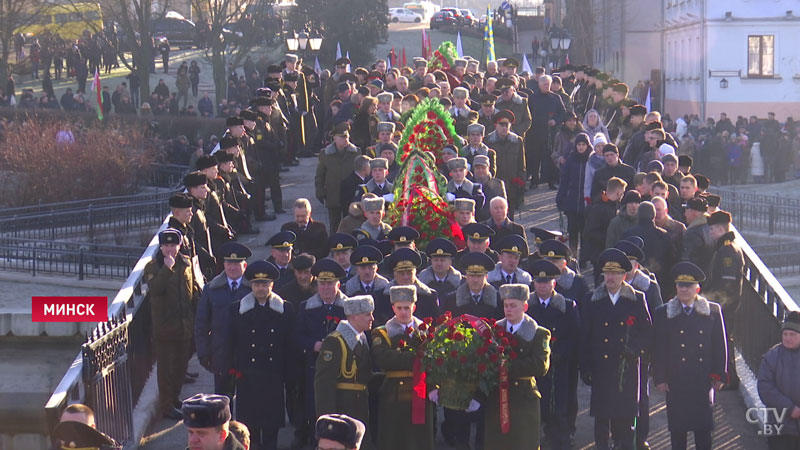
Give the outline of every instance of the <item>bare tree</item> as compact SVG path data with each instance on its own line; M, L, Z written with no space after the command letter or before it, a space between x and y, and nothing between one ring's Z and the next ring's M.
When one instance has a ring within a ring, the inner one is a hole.
M40 11L43 3L39 0L0 0L0 79L5 80L11 72L10 67L9 58L14 45L15 31L20 28L31 23Z

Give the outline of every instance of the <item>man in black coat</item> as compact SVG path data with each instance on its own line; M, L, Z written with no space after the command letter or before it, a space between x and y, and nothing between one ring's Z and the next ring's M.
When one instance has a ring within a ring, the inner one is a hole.
M414 285L417 289L417 307L415 315L421 319L438 317L440 313L438 293L416 278L417 270L422 265L422 259L419 253L412 248L405 247L395 250L384 262L385 266L392 270L394 278L382 291L375 294L374 326L381 326L394 315L391 306L389 291L392 286L403 286Z
M655 207L650 201L641 202L637 211L638 219L638 224L624 231L622 235L622 239L632 236L639 236L644 242L643 252L645 258L640 260L642 265L652 271L656 276L660 284L666 284L669 280L669 271L676 260L676 250L667 231L655 225L654 219L655 215Z
M619 157L619 151L615 144L606 144L603 148L603 153L606 165L595 172L592 183L590 196L593 201L599 199L602 192L606 189L606 185L609 179L613 177L619 178L626 182L628 189L633 189L634 185L633 180L636 171L630 166L622 162Z
M265 245L271 247L270 254L266 261L273 263L279 270L279 277L275 281L275 289L278 289L285 285L289 284L294 278L294 274L289 265L293 256L293 246L297 236L291 231L282 231L272 236Z
M290 372L291 362L297 353L293 341L295 315L293 306L272 292L273 281L279 277L279 271L274 264L264 261L256 261L246 269L245 276L250 282L253 291L231 306L230 321L231 338L229 350L233 362L232 369L235 379L237 395L237 419L248 427L254 448L265 450L277 450L278 430L285 425L284 384Z
M370 157L363 155L359 155L355 158L354 165L354 170L341 181L340 196L340 204L342 207L343 217L347 216L348 212L348 206L354 201L356 201L356 192L360 185L366 184L371 178L370 173ZM338 230L331 230L332 233Z
M550 148L555 133L559 128L563 120L566 110L563 101L559 95L550 91L550 86L553 79L547 75L542 75L538 81L538 88L528 100L528 104L532 119L531 127L525 137L525 144L528 175L532 175L530 187L534 188L541 182L547 182L549 187L553 189L558 179L558 171L550 157Z
M712 446L712 431L714 427L712 388L715 392L721 388L726 377L726 353L725 325L719 304L709 301L699 294L699 283L705 280L705 275L697 266L689 262L680 262L673 268L672 274L677 287L677 296L656 310L653 315L655 342L653 354L653 378L657 389L666 393L667 414L672 448L676 450L687 449L687 433L692 430L697 450L710 450Z
M490 247L497 252L499 243L505 236L512 235L517 235L522 236L527 242L527 239L524 227L508 218L508 204L507 199L496 197L490 200L490 211L491 217L482 223L490 228L494 233L490 238Z
M298 198L294 203L294 221L285 223L281 227L281 231L291 231L296 235L296 239L294 243L294 250L296 254L307 253L318 259L326 257L328 253L328 232L324 223L312 220L312 212L311 205L308 199L302 198Z

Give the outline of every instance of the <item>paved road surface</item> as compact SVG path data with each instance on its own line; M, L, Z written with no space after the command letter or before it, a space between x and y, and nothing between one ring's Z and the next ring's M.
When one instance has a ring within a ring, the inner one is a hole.
M720 392L715 413L717 428L714 437L714 449L766 450L765 442L756 435L756 430L745 421L745 406L738 392ZM518 221L528 227L536 225L551 229L558 229L558 213L555 208L553 191L539 189L526 194L526 208L518 217ZM186 448L186 432L182 424L166 420L160 420L151 426L141 448L145 450L172 450ZM291 201L301 196L314 199L313 184L309 182L310 175L315 169L316 159L302 159L301 165L284 174L282 180L287 211L291 212ZM663 395L654 390L651 399L651 431L649 441L654 449L666 449L670 447L666 419L666 408ZM575 438L575 449L593 449L592 419L588 414L590 389L580 383L579 392L580 411L578 418L578 432ZM252 248L256 257L267 256L267 249L263 244L270 235L277 230L282 222L292 220L289 214L280 217L278 221L261 223L262 234L253 238L249 237L243 241ZM202 373L196 383L184 386L182 394L185 399L197 392L213 392L213 380L210 374L201 368L195 357L190 363L190 370ZM279 441L280 448L288 448L292 438L291 428L282 429ZM327 212L313 199L312 206L316 208L314 218L327 222ZM438 434L436 449L449 449ZM500 450L487 446L485 450Z

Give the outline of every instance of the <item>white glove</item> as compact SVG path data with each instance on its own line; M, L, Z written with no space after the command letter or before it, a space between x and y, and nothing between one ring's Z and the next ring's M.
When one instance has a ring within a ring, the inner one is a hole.
M481 404L474 399L471 399L470 402L469 407L465 410L469 413L477 411L480 408Z
M449 192L446 193L446 198L447 202L453 202L456 198L456 197L453 193Z
M438 389L434 389L428 393L428 398L433 402L438 405Z
M394 194L393 193L389 193L382 196L384 200L388 203L389 203L393 202L394 198Z

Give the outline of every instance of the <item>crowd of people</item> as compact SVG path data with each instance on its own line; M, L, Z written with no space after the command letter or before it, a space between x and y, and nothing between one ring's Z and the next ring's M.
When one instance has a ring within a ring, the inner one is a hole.
M712 449L714 391L738 387L732 351L744 278L744 260L721 197L707 192L713 180L695 171L692 158L683 152L687 134L672 133L661 115L628 98L629 86L592 67L567 65L548 75L544 68L518 75L519 62L513 58L489 63L483 72L477 60L466 58L428 72L429 61L415 59L412 67L391 68L385 60L349 72L350 59L338 58L333 73L319 76L292 53L278 65L269 65L247 100L242 96L216 145L195 144L184 192L171 197L168 228L159 233L160 250L143 272L150 300L159 389L158 413L186 423L194 440L197 428L210 428L208 449L238 449L227 428L229 401L234 400L234 415L248 430L251 449L274 449L287 416L294 427L293 448L358 448L357 444L330 446L319 433L319 421L349 432L363 424L362 449L432 449L437 432L456 449L470 448L473 424L476 448L570 448L577 425L579 379L591 388L590 414L597 448L649 449L649 382L665 394L672 448L685 448L691 431L698 449ZM435 421L439 387L428 384L418 404L415 354L406 347L444 313L485 318L515 351L508 368L510 427L502 427L496 392L486 397L476 393L466 410L444 408L444 423ZM397 147L413 109L425 98L435 98L447 110L460 141L444 145L438 171L448 179L442 196L452 207L456 237L423 239L416 228L386 222L400 167ZM254 261L251 250L235 240L239 235L259 232L253 221L273 220L284 211L279 176L301 156L316 156L315 197L328 213L328 225L312 218L312 201L301 197L292 204L293 219L267 240L270 258ZM792 313L783 326L783 342L766 357L760 385L765 404L785 409L794 420L800 417L797 385L784 362L797 354L800 316ZM524 193L543 185L555 190L556 207L567 216L568 233L524 227L513 220L525 208ZM214 375L214 395L180 401L181 386L198 375L186 370L195 351L202 366ZM796 424L769 441L772 448L795 448L800 437ZM416 407L426 419L411 420ZM273 212L267 213L267 187ZM593 276L581 275L591 265Z

